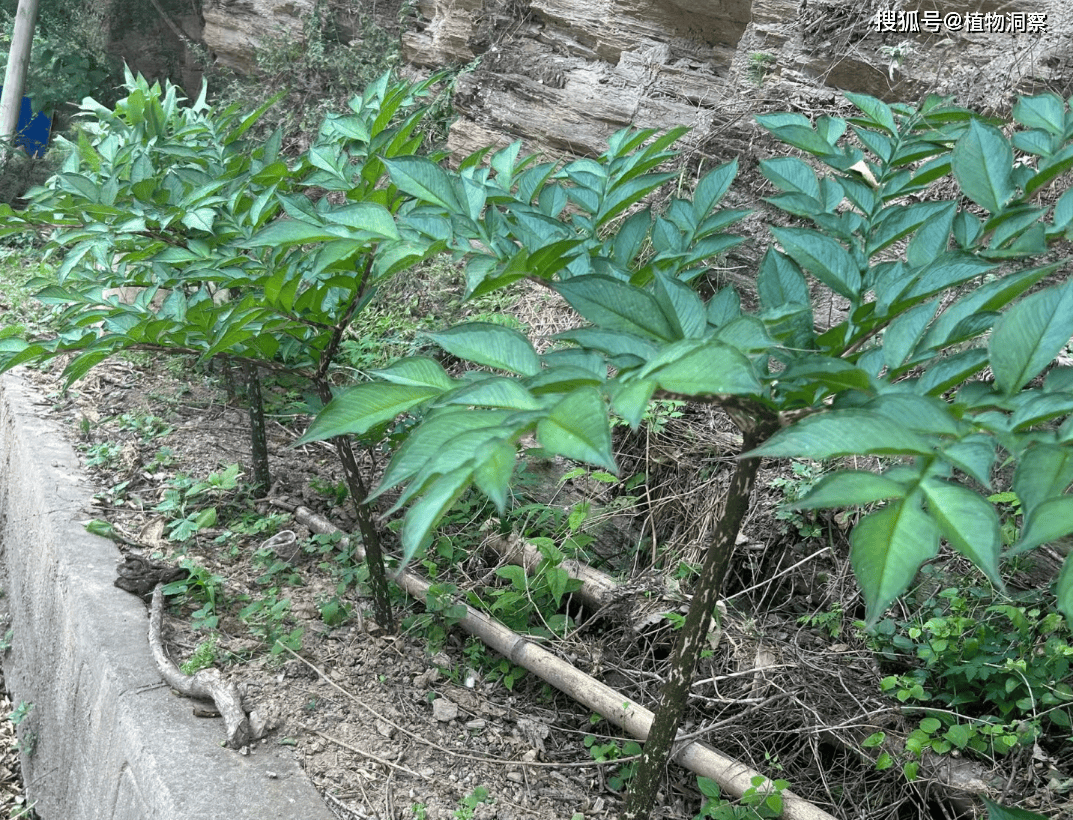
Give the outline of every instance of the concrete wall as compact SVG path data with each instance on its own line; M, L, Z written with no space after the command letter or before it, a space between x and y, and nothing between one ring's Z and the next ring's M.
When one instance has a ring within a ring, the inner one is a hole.
M221 721L193 717L193 702L174 695L161 681L148 649L146 608L139 599L112 586L120 555L114 544L85 532L91 490L57 425L38 416L47 403L22 380L10 374L0 378L0 558L4 570L2 603L8 608L13 640L3 664L12 702L35 704L19 728L27 793L41 820L186 820L293 820L331 820L331 815L288 751L270 739L254 745L248 757L220 746L225 733Z

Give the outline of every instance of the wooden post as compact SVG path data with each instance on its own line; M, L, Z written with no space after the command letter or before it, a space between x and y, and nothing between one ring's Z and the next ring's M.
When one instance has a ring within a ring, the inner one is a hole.
M39 0L19 0L12 40L4 81L2 97L0 95L0 160L6 161L12 146L21 107L39 4Z

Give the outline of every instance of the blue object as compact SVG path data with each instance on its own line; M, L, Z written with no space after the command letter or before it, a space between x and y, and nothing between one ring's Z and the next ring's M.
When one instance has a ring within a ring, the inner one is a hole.
M15 145L25 150L28 155L34 158L40 158L44 156L47 149L52 125L52 118L43 112L33 115L30 98L25 95L22 100L15 139ZM0 93L2 93L2 86L0 86Z

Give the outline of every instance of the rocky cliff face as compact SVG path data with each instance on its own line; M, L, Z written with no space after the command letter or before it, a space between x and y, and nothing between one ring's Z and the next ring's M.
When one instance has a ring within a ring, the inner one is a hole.
M914 100L931 91L958 96L960 102L993 108L1005 106L1015 94L1050 87L1066 97L1073 92L1073 14L1061 0L980 0L970 5L952 0L924 0L915 8L896 9L885 0L417 0L417 25L403 37L403 60L423 68L468 65L456 82L454 104L461 116L449 135L452 150L463 154L482 146L524 138L530 149L556 153L600 152L607 136L623 126L692 126L691 143L698 151L714 142L752 139L751 113L777 108L807 111L834 103L837 90L862 91L887 100ZM303 19L314 10L315 0L208 0L204 8L203 41L223 63L244 72L252 68L255 47L275 36L301 38Z
M203 23L202 38L207 48L214 53L220 64L246 74L255 68L255 56L257 48L268 44L274 37L291 41L300 40L303 35L303 20L314 11L314 0L206 0L202 9Z
M1000 108L1016 93L1050 87L1068 96L1073 75L1070 12L1058 1L997 3L990 0L972 5L979 15L969 18L962 3L925 1L916 11L917 34L910 31L914 16L883 15L888 3L868 0L534 0L420 0L420 25L404 37L404 59L422 66L470 63L475 69L459 78L454 104L463 117L452 128L452 149L464 153L483 144L523 137L536 149L583 153L599 151L607 135L624 126L692 126L696 146L722 138L745 138L751 130L747 113L772 108L810 109L833 102L836 89L866 92L889 101L917 99L930 91L957 95L963 102ZM992 31L1001 26L1018 32Z

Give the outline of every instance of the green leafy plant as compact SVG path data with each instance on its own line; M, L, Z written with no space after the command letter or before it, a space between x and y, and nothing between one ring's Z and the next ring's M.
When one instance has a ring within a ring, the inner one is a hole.
M467 612L466 606L456 600L458 589L456 585L448 583L435 583L430 586L426 595L424 612L403 619L403 629L423 632L430 648L435 651L442 647L449 631Z
M751 81L758 86L762 86L765 80L774 70L777 64L777 60L776 56L770 53L762 52L755 52L749 55L749 76Z
M562 635L572 626L569 616L556 611L562 606L563 597L580 588L581 583L575 579L561 566L564 556L548 538L537 538L530 541L540 551L542 559L530 575L523 567L509 564L496 568L495 575L507 582L506 586L485 587L482 595L470 592L470 604L487 611L513 630L545 636Z
M792 460L790 464L791 476L779 476L772 480L771 485L783 493L785 503L775 513L775 519L789 523L803 540L821 537L822 533L821 527L810 515L795 508L794 504L808 493L822 476L822 467L812 462ZM784 533L789 530L784 527Z
M720 789L717 783L709 778L701 776L698 779L698 787L704 799L700 812L692 820L760 820L760 818L776 818L781 816L783 811L783 800L780 793L789 787L789 783L783 780L767 781L762 777L754 778L752 785L743 795L738 805L722 798Z
M212 630L218 626L220 617L219 609L223 602L223 591L224 579L189 559L184 559L180 565L187 570L187 577L165 585L162 592L166 595L183 595L195 603L201 603L201 607L191 613L191 622L195 629Z
M621 792L628 787L636 772L637 764L637 757L642 753L641 745L635 741L622 742L610 739L607 743L600 743L596 737L591 735L586 735L583 742L593 759L598 762L608 762L615 761L625 758L633 758L613 768L607 779L607 784L612 791ZM592 716L595 721L599 722L599 716Z
M84 450L84 464L88 467L101 467L106 469L114 467L118 463L122 449L121 445L115 442L106 441L93 445L87 446Z
M274 587L265 591L263 596L251 601L241 608L237 616L246 623L252 634L259 638L265 646L269 647L271 655L280 655L286 648L296 652L301 649L304 631L303 627L290 627L290 616L291 602L289 598L281 598L279 589Z
M1013 599L1001 598L978 586L944 588L921 603L913 620L882 619L871 637L874 648L888 661L912 663L912 671L883 678L882 689L904 704L918 706L925 715L907 739L906 749L918 759L925 749L941 754L975 753L989 758L1004 755L1019 745L1035 741L1045 728L1069 730L1073 690L1067 682L1073 657L1069 626L1039 593L1023 593Z
M69 154L61 172L33 192L26 211L0 210L0 235L40 228L54 229L48 250L62 257L55 282L43 282L38 299L60 307L64 331L52 340L22 339L15 327L0 331L0 369L74 353L63 373L69 384L107 357L128 349L196 356L200 362L217 358L243 372L249 408L254 488L266 492L270 481L261 384L262 370L301 377L313 387L320 405L332 400L330 371L353 318L369 303L375 283L436 253L439 245L400 235L394 214L414 207L408 195L387 183L387 162L415 154L424 142L418 127L428 111L417 106L438 78L414 84L394 83L385 74L348 102L348 113L327 115L309 149L295 161L281 155L282 132L252 142L247 136L273 101L244 117L236 105L218 112L208 104L206 89L188 106L173 84L152 84L126 72L126 95L112 110L90 99L82 104L83 123L77 140L64 143ZM334 441L356 509L368 561L376 616L388 627L392 619L378 531L366 503L366 488L348 439ZM365 430L365 439L375 440L382 431Z
M202 669L212 667L218 660L218 636L214 633L199 642L189 659L179 667L184 674L191 675Z
M494 802L490 799L488 789L482 786L478 786L471 792L463 798L458 809L454 812L453 817L457 820L470 820L474 817L477 806L484 803Z
M689 680L748 505L761 458L827 460L870 455L890 459L883 473L835 468L794 504L796 508L869 507L851 532L851 560L866 603L866 622L874 625L945 539L1002 590L1000 519L986 495L1000 448L1016 466L1012 488L1022 503L1024 525L1007 555L1018 555L1072 532L1073 368L1048 368L1073 335L1073 285L1058 261L1031 264L1073 228L1073 191L1046 203L1040 195L1073 165L1073 112L1054 93L1022 98L1015 107L1012 137L985 119L931 96L917 109L848 93L857 111L849 118L780 113L757 117L773 137L812 156L823 172L796 156L763 160L761 170L777 191L767 201L797 222L769 229L773 240L757 270L758 310L747 314L730 286L705 301L691 286L711 260L741 241L725 231L743 212L717 208L737 172L733 162L700 177L691 198L673 197L658 213L641 202L672 177L655 169L674 156L669 148L682 132L619 132L603 155L557 165L519 156L518 145L465 158L455 173L419 156L385 161L393 183L423 204L400 216L400 233L445 244L465 260L468 295L482 294L524 278L555 291L589 324L558 335L561 347L539 354L523 334L487 322L457 325L432 336L441 349L478 367L463 380L447 374L436 360L411 356L379 372L377 381L341 392L317 417L304 439L367 431L407 411L424 410L372 496L405 484L395 508L408 507L400 532L406 563L428 546L434 526L472 483L503 511L521 439L533 433L544 450L614 472L609 418L612 411L636 428L654 398L692 399L721 406L743 433L744 444L671 665L670 675L623 818L646 817L688 695ZM1067 561L1057 580L1058 607L1073 618L1073 561ZM961 190L957 199L924 199L932 185L951 176ZM815 289L842 305L820 324L812 306Z
M20 701L14 710L9 714L8 718L14 725L18 726L27 718L34 708L34 703L26 701Z
M117 419L120 429L127 430L136 433L143 443L149 443L152 439L167 436L175 429L163 419L149 413L123 413Z

